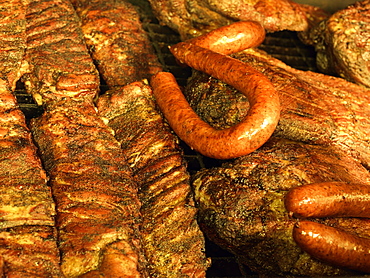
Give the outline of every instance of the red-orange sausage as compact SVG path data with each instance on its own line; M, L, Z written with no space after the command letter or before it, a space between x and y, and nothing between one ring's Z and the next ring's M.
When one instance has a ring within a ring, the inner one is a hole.
M325 217L370 217L370 185L362 184L353 184L342 182L327 182L321 183L310 184L294 188L289 191L285 198L285 208L296 217L305 218L314 217L318 218Z
M239 21L226 26L221 27L212 31L208 33L187 41L186 42L220 53L227 55L233 53L235 53L248 48L255 47L261 44L265 37L265 30L260 23L253 21Z
M300 221L293 229L293 237L295 241L301 249L313 257L328 264L338 267L364 272L370 272L370 239L365 238L361 238L338 229L311 221Z
M179 60L198 70L203 71L233 86L247 96L251 106L246 117L238 124L230 128L222 130L217 130L201 120L191 108L183 95L172 74L163 72L157 74L152 78L151 83L155 97L159 106L172 128L182 140L195 150L206 156L218 159L230 159L251 153L267 141L274 131L280 116L280 104L278 94L271 83L265 76L246 64L240 61L222 54L216 53L194 45L185 43L181 43L170 49Z

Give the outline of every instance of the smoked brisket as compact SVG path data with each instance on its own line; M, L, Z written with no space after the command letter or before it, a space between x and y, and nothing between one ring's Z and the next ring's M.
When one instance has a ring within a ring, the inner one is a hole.
M311 42L315 47L317 54L316 59L319 70L325 73L338 75L352 82L368 87L370 87L370 59L368 54L370 50L369 42L370 32L369 26L370 18L370 1L366 0L364 1L359 1L343 10L338 11L322 22L310 31L310 36Z
M259 22L264 26L267 32L274 32L283 30L300 31L305 31L309 28L316 17L321 17L326 14L322 9L312 6L299 4L289 0L260 0L256 1L208 0L149 0L154 13L162 25L166 25L178 32L183 40L195 37L208 32L219 27L224 26L236 21L246 21L250 20Z
M293 239L292 230L297 220L290 217L284 205L284 198L289 189L302 185L319 182L337 181L357 183L367 185L370 181L370 173L360 163L338 148L309 144L277 138L272 138L262 147L249 155L241 157L233 161L225 163L220 167L201 170L193 178L193 184L197 203L199 207L199 221L202 229L210 239L236 255L240 261L264 277L297 277L301 276L310 277L323 277L336 275L347 276L356 276L358 273L336 268L321 262L311 257L300 249ZM312 220L338 228L365 238L369 238L370 226L369 218L328 218Z
M233 56L252 66L267 76L280 94L280 100L282 109L280 120L274 135L293 140L322 145L336 145L368 167L370 166L370 147L368 138L370 138L370 91L360 86L343 79L308 71L303 71L294 69L261 51L251 49L240 53ZM185 93L191 105L205 121L218 128L223 128L233 125L242 119L248 110L248 100L233 88L221 82L202 73L195 72L188 84Z

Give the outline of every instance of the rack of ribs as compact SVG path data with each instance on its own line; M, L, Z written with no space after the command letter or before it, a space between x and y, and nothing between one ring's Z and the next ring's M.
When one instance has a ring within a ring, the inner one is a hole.
M31 121L31 129L40 152L43 163L49 177L49 181L57 209L56 222L63 274L67 277L147 277L145 266L146 262L141 250L141 242L138 229L141 219L139 210L140 204L137 194L137 188L118 141L114 138L112 130L107 126L99 115L93 101L99 90L99 76L86 47L80 27L80 21L71 3L63 0L46 0L42 1L30 1L27 8L27 43L26 58L30 68L23 78L26 89L44 109L44 113Z
M100 72L110 89L107 93L99 97L98 108L101 115L108 120L108 125L114 130L116 138L122 144L122 151L127 159L139 188L139 196L142 203L141 211L143 222L140 230L143 238L143 247L148 263L148 270L151 277L204 277L209 263L204 253L204 237L196 221L196 210L190 185L190 178L183 155L176 138L157 109L152 91L146 80L161 69L147 36L141 25L138 13L129 3L113 1L76 1L76 9L81 18L85 38Z
M27 68L23 62L26 46L26 8L21 1L1 1L0 22L1 41L0 46L0 120L1 124L0 141L0 176L1 180L0 193L0 243L1 277L61 277L59 253L57 246L54 218L55 214L55 206L50 189L47 184L47 177L44 171L30 132L27 126L25 118L20 109L13 93L16 87L16 83Z

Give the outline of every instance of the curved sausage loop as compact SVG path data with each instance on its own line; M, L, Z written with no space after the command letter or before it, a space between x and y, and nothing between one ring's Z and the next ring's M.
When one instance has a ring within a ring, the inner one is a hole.
M214 52L186 42L181 42L170 49L179 61L193 68L204 72L236 88L246 96L250 103L250 108L245 118L235 126L219 131L203 121L192 109L182 93L173 75L165 72L161 72L152 77L151 82L156 99L159 106L170 125L177 135L192 148L206 156L218 159L230 159L249 154L264 144L274 132L280 116L280 104L278 94L269 80L262 74L246 64L238 60L222 54Z
M322 224L310 221L299 221L293 229L293 238L299 247L313 257L323 262L334 266L363 272L370 273L370 239L366 238L362 238L348 233L344 231Z

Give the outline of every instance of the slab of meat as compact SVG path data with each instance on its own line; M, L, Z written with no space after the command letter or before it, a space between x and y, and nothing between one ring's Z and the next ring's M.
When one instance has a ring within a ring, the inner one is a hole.
M157 0L149 0L155 14L161 23L170 27L179 33L183 41L184 40L201 35L219 27L227 25L235 21L246 21L251 20L260 22L268 32L272 32L284 30L303 31L307 29L310 25L311 20L317 16L321 16L326 13L319 8L306 5L298 4L289 0L267 0L251 1L209 0L173 0L169 1Z
M370 184L370 173L357 161L338 148L308 144L277 138L271 138L264 146L247 156L241 157L220 167L200 171L193 177L193 184L197 203L199 207L199 219L201 227L208 237L219 245L237 255L242 262L246 264L254 271L259 273L265 277L288 276L323 277L329 275L359 275L359 273L336 268L314 259L300 249L292 238L292 230L297 220L290 217L284 206L284 198L289 189L306 184L319 182L338 181L365 184ZM321 223L344 230L362 237L369 238L370 224L369 219L341 218L313 219Z
M32 120L31 125L32 131L50 180L50 184L57 207L57 214L56 218L59 244L62 258L61 266L65 277L146 277L144 256L140 252L140 236L137 232L141 217L139 211L140 203L137 196L137 185L133 181L131 173L121 152L120 145L99 115L93 101L99 87L99 77L86 48L80 27L80 22L71 3L67 1L31 1L28 6L27 21L27 60L30 65L30 72L24 77L27 90L36 97L41 96L45 111L40 117Z
M29 91L40 105L45 102L56 101L61 98L67 97L92 99L96 96L99 89L99 77L96 70L86 49L82 33L80 29L80 23L69 1L30 1L27 14L27 58L32 74L25 75L23 79Z
M99 68L100 73L105 77L104 80L110 86L122 86L145 78L149 78L162 69L155 54L148 37L141 24L139 15L133 5L124 1L96 1L74 1L76 9L83 23L82 27L84 32L86 42L95 61Z
M205 277L205 272L209 264L204 253L204 238L196 221L196 211L185 161L176 139L157 110L151 88L143 78L149 78L155 73L162 69L154 55L148 38L140 23L139 16L131 4L117 1L76 1L77 11L83 22L82 28L94 59L103 78L112 89L98 99L98 107L100 114L108 120L108 125L115 131L115 136L122 145L122 150L133 172L135 180L139 186L139 197L142 203L141 212L143 219L141 230L143 238L143 249L147 258L150 277ZM114 47L113 55L108 55L105 48L100 45L108 45Z
M0 30L1 34L0 51L0 127L0 177L1 181L0 192L0 252L1 264L0 269L1 277L62 277L59 265L59 251L57 247L54 218L55 214L55 208L50 189L47 185L47 178L39 158L24 116L20 110L15 97L12 93L15 89L16 83L27 67L22 64L26 47L26 22L25 17L26 9L22 1L13 0L0 3L2 7L0 14Z
M246 62L267 76L279 93L282 110L280 120L274 135L294 140L324 145L336 145L368 167L370 163L370 147L368 138L370 138L370 91L358 85L348 82L343 79L307 71L296 70L262 52L251 49L237 54L233 56ZM190 81L185 91L191 105L205 121L218 128L223 128L233 125L242 119L248 109L248 100L234 89L206 75L197 72Z
M205 277L205 272L209 264L204 253L204 237L198 226L196 219L197 210L194 205L193 196L190 186L190 178L182 152L178 145L177 139L164 122L162 115L158 112L152 92L150 87L143 82L135 82L119 90L110 91L108 95L100 97L98 107L101 114L109 120L109 124L115 132L117 139L121 142L123 151L134 174L134 178L140 186L139 195L142 205L141 212L143 216L143 224L141 230L143 237L144 248L149 264L149 270L152 277Z
M314 44L317 52L317 64L320 71L329 74L336 74L348 80L370 88L370 59L369 55L370 49L369 43L370 35L370 1L366 0L357 2L347 8L334 13L331 17L321 23L310 31L311 43Z

